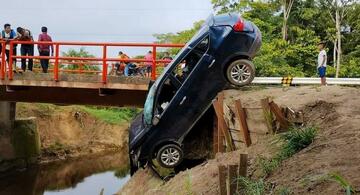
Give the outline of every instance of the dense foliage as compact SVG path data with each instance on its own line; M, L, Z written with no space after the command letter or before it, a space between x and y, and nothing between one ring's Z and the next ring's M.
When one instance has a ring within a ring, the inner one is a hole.
M256 24L261 29L263 40L263 44L260 52L254 60L257 70L257 76L316 76L316 67L318 51L317 44L321 41L327 42L328 68L328 76L334 76L335 72L333 56L334 43L336 31L334 22L331 16L331 11L324 0L295 0L291 10L287 24L288 33L286 41L282 37L283 13L281 0L261 0L257 1L247 0L238 1L230 0L211 0L216 13L236 12L240 12L242 16ZM350 8L342 22L341 27L349 27L350 31L342 32L342 55L341 62L340 77L360 77L360 40L359 36L360 28L360 5L356 0L350 4ZM192 29L179 32L175 34L171 33L165 34L155 35L159 42L184 43L190 39L201 26L201 21L194 24ZM177 50L170 50L174 55Z
M100 70L99 66L93 65L89 63L88 65L86 60L68 60L66 61L66 65L61 65L62 70L63 69L74 70L89 70L98 71ZM62 56L67 57L72 57L91 58L95 58L95 56L91 54L83 48L78 49L80 50L70 49L66 52L62 52ZM84 63L80 65L73 62L78 62Z

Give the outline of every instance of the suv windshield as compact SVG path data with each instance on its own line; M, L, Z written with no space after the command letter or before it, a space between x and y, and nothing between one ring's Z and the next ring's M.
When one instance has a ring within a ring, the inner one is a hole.
M145 122L147 125L151 125L152 123L154 101L157 83L154 83L152 87L151 87L147 96L147 98L145 102L144 109L144 118Z

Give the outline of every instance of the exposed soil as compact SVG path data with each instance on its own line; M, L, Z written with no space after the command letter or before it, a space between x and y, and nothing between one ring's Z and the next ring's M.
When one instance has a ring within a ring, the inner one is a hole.
M318 134L314 142L309 146L283 162L274 172L267 177L265 181L272 184L274 188L286 187L294 194L343 194L344 192L339 184L333 181L322 179L329 173L337 173L350 182L356 190L360 190L360 88L355 88L336 86L329 86L325 87L295 87L284 90L280 88L272 88L252 90L229 90L225 92L226 98L225 103L231 105L233 99L240 99L245 107L257 107L260 99L271 96L278 105L291 107L296 110L304 112L307 124L317 126ZM259 179L258 168L256 161L259 155L267 157L274 155L276 150L271 144L274 138L272 135L259 137L257 142L248 148L244 147L237 151L223 154L217 154L215 158L193 168L178 174L168 182L164 182L152 175L148 169L138 171L118 194L219 194L218 179L218 165L238 164L240 153L248 153L249 163L248 175L253 179Z
M41 142L41 153L40 162L43 163L56 160L62 160L71 157L75 157L118 150L127 150L127 133L128 124L119 125L115 125L104 122L85 112L79 106L59 106L44 104L31 104L17 103L17 118L36 117L36 120Z

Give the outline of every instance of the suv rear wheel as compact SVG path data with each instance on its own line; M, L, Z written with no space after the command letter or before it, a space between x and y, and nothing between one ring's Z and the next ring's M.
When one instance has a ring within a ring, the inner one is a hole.
M240 87L243 86L250 84L253 80L255 76L255 68L252 62L248 60L244 59L240 59L235 61L234 61L227 67L226 72L226 76L230 84Z
M180 164L182 162L183 158L183 153L182 149L178 146L174 144L167 144L160 148L158 152L157 151L157 155L156 159L161 166L165 168L173 168Z

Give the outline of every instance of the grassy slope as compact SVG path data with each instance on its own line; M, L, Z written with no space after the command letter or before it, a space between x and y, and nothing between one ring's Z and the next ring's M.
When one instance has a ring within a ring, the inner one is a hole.
M86 112L103 121L107 123L116 125L117 124L122 124L131 120L139 111L139 109L133 108L101 108L85 106L81 106L81 109Z

